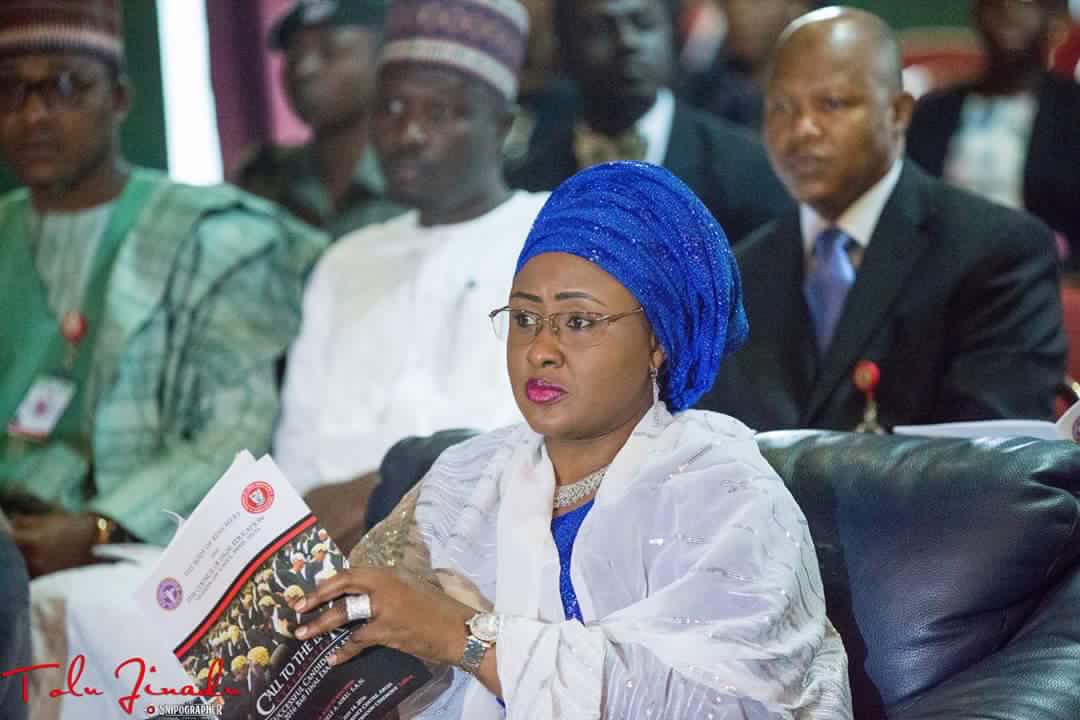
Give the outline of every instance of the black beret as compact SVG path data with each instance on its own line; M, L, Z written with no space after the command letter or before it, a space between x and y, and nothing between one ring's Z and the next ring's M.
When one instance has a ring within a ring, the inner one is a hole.
M269 45L274 50L285 50L290 38L296 31L306 27L323 26L359 26L377 29L382 29L386 13L386 0L297 0L292 7L275 22L269 33Z

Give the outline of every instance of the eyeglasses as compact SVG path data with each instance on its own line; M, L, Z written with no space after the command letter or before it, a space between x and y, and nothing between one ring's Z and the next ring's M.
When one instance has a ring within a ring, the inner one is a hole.
M605 315L597 313L575 311L555 313L545 315L508 306L494 310L489 314L496 337L501 341L506 341L512 346L528 345L537 337L546 324L564 347L578 349L594 346L602 342L610 324L623 318L644 311L641 306L627 312Z
M95 81L87 78L72 70L65 70L34 82L10 76L0 76L0 113L13 113L21 110L30 96L36 94L49 109L72 109L78 105L87 91L95 85Z

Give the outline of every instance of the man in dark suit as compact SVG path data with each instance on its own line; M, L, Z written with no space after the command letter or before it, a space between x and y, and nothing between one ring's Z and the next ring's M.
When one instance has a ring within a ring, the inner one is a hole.
M777 215L790 205L783 188L774 176L759 142L749 133L676 100L669 88L673 72L672 8L662 0L556 0L555 24L564 61L580 92L580 109L553 122L543 137L537 137L525 160L507 174L511 185L535 191L551 190L583 167L610 160L642 160L662 165L689 185L700 196L734 242Z
M241 605L236 619L236 623L245 633L261 620L261 615L254 603L254 597L252 591L247 589L242 593L241 600Z
M721 367L717 383L699 405L734 415L756 429L811 427L851 430L862 420L867 401L851 380L855 364L864 359L876 363L881 373L877 396L883 426L1009 417L1051 418L1056 385L1063 379L1065 348L1052 234L1039 220L935 181L903 158L904 137L914 101L901 88L899 48L889 28L878 17L859 10L827 8L797 19L782 36L767 85L765 135L770 160L801 207L755 233L738 251L750 328L749 343Z
M1050 225L1064 240L1069 252L1065 265L1072 270L1080 269L1080 83L1047 71L1053 28L1068 23L1067 0L1034 0L1030 2L1003 2L999 0L976 0L974 20L987 56L987 68L975 82L926 96L917 105L908 135L908 154L932 175L944 177L948 182L1016 207L1023 207Z
M227 703L221 717L225 720L250 720L250 703L245 701L249 697L248 676L248 662L246 654L234 656L227 666L229 670L224 679L223 690L232 690L231 694L236 698Z
M276 583L283 593L291 586L298 586L306 593L312 591L315 587L314 577L316 570L306 562L306 557L302 552L294 551L291 556L291 567L285 570L277 569L274 578Z

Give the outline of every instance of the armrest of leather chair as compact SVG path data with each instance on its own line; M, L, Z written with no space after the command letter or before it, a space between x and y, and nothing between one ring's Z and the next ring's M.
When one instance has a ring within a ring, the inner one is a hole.
M11 538L6 532L0 530L0 672L30 665L30 632L29 581L21 555ZM7 720L26 720L28 707L23 703L21 694L22 682L19 677L0 680L0 718Z
M909 718L885 710L903 708L914 718L972 717L991 718L1080 718L1071 708L1062 714L1025 712L1043 700L1030 700L1019 712L1002 710L1005 699L1043 693L1040 683L1061 670L1051 660L1065 656L1074 664L1072 695L1080 695L1080 677L1074 617L1062 616L1067 628L1043 630L1041 642L1029 640L1027 634L1056 617L1047 598L1080 571L1080 453L1073 444L1016 438L974 440L788 431L759 434L758 443L803 508L817 547L830 617L843 637L849 656L853 700L858 718ZM994 711L966 715L972 706ZM992 698L977 706L969 700L983 696ZM1059 702L1046 695L1048 708ZM1062 643L1049 657L1042 654Z
M444 450L477 435L478 431L467 429L452 429L438 432L429 436L411 436L397 442L385 455L379 469L380 480L369 498L366 516L367 527L372 528L389 514L409 490L421 480Z
M1062 582L1049 592L1029 620L1003 648L937 686L888 712L889 720L970 720L992 718L1022 718L1026 720L1074 720L1080 717L1080 579L1080 565L1073 568Z

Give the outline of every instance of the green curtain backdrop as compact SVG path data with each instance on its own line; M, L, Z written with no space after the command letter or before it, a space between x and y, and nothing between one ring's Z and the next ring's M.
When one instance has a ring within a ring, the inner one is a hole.
M951 26L965 26L969 23L970 4L969 0L946 0L939 2L931 2L927 0L850 0L842 4L862 8L878 14L897 30L901 30L916 27Z
M157 14L155 0L123 0L125 37L128 61L128 71L135 90L135 105L125 124L122 135L127 157L134 163L163 170L167 168L167 157ZM0 192L15 187L16 183L5 164L0 163Z

